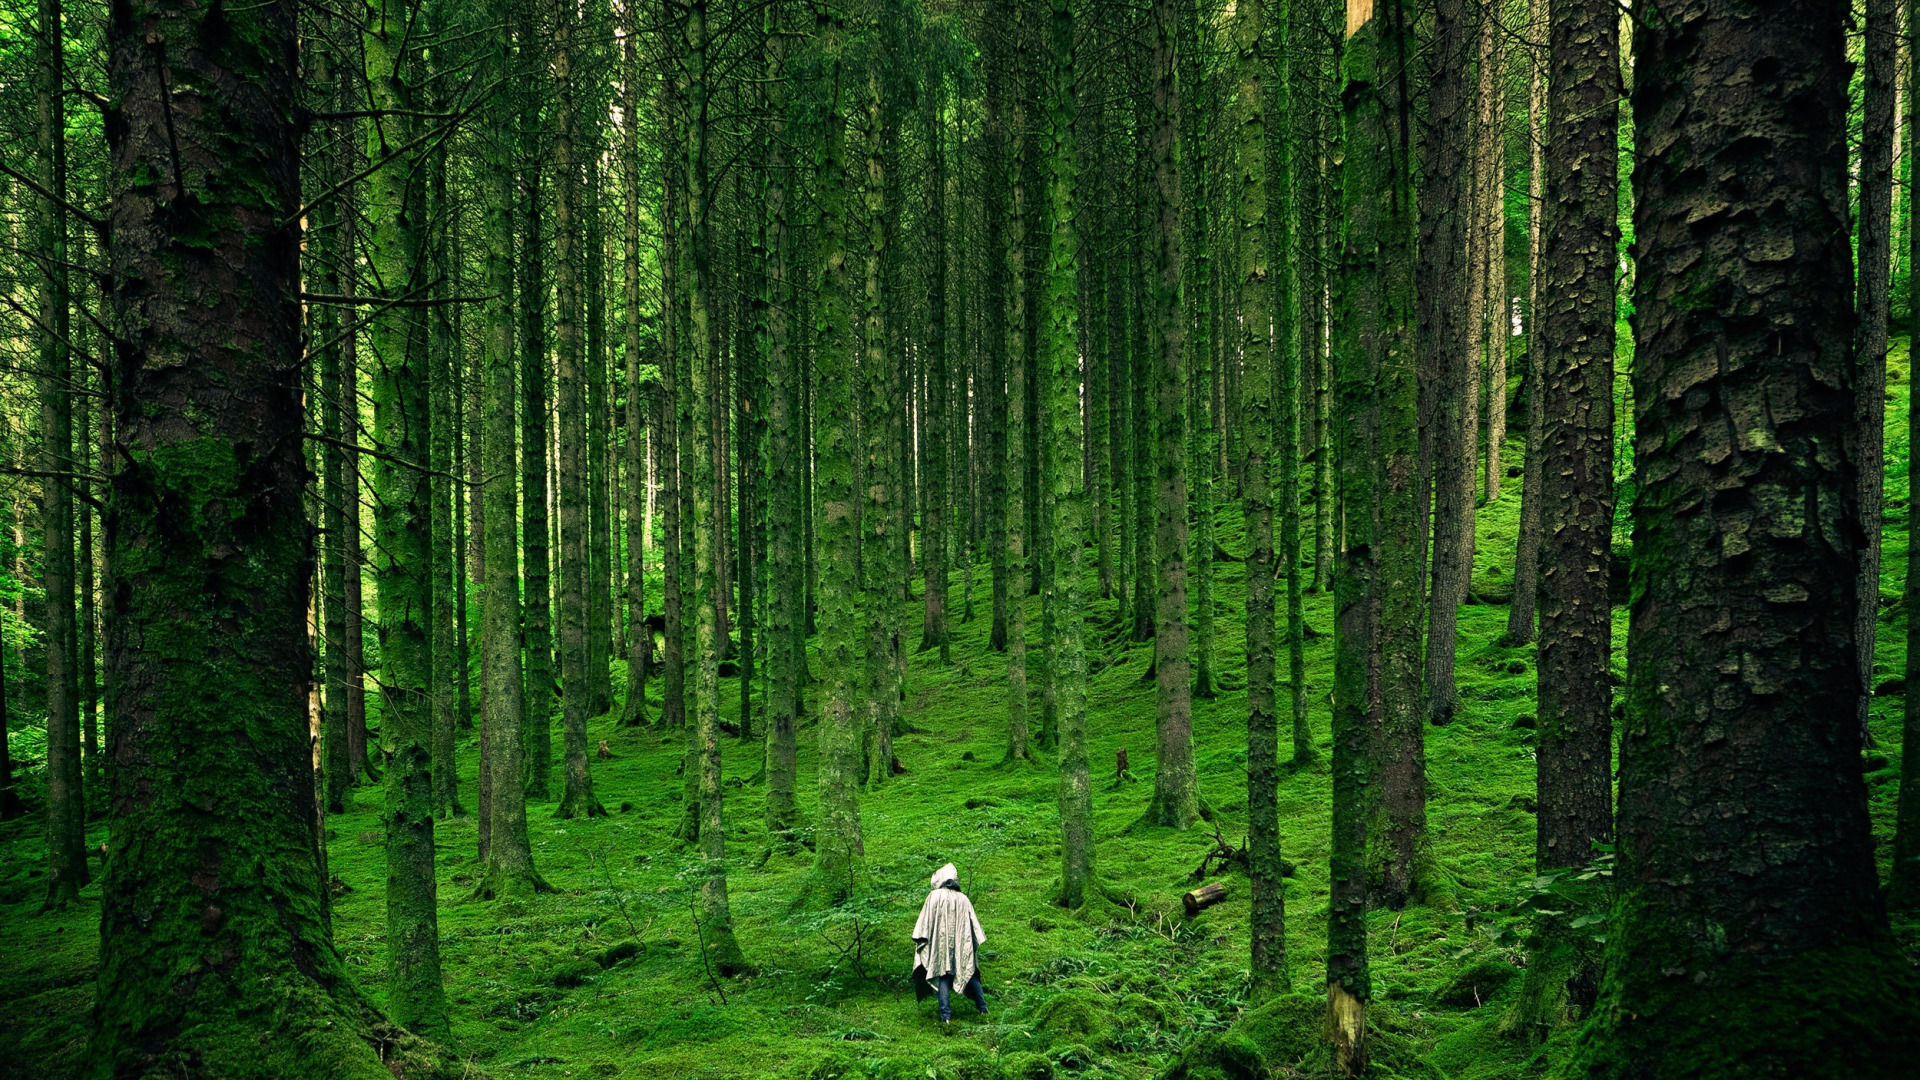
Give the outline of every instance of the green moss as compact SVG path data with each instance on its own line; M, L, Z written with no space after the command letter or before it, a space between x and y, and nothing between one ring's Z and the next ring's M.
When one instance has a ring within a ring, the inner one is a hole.
M1208 1034L1188 1046L1169 1069L1161 1075L1162 1080L1263 1080L1266 1075L1266 1063L1259 1046L1245 1034L1234 1032Z
M1301 993L1292 993L1277 997L1248 1012L1236 1024L1233 1030L1249 1039L1260 1051L1265 1060L1275 1066L1294 1066L1325 1042L1326 1001L1318 996Z
M1053 1063L1046 1057L1033 1052L1016 1052L1006 1055L1001 1059L999 1076L1004 1080L1054 1080L1056 1073Z
M1520 973L1512 964L1499 960L1483 960L1474 963L1455 974L1435 999L1436 1003L1462 1009L1476 1008L1493 999Z
M1035 1012L1032 1019L1033 1029L1056 1044L1071 1042L1103 1044L1110 1038L1112 1031L1112 1002L1101 995L1085 990L1069 990L1050 999Z

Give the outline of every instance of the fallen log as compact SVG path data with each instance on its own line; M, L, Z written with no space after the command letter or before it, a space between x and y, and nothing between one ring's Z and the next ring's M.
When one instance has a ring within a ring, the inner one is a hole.
M1224 885L1218 882L1210 882L1183 894L1182 900L1188 917L1193 918L1201 911L1227 899L1227 891Z

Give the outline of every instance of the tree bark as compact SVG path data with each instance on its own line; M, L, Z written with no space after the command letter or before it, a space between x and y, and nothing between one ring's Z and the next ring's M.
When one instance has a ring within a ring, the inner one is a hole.
M1514 593L1509 611L1506 641L1519 646L1535 640L1540 551L1542 538L1542 447L1545 434L1545 337L1540 331L1546 207L1544 191L1547 79L1545 48L1527 54L1530 77L1528 126L1529 174L1528 294L1526 312L1526 369L1523 386L1527 399L1527 431L1520 516L1513 572ZM1545 44L1548 32L1548 0L1530 0L1528 39Z
M1152 90L1154 128L1152 152L1156 184L1152 305L1157 325L1158 456L1156 482L1157 605L1155 615L1156 744L1157 756L1153 798L1146 817L1150 822L1184 831L1201 817L1193 752L1187 590L1188 496L1186 469L1186 324L1180 301L1182 185L1178 144L1181 102L1176 76L1176 40L1180 32L1183 0L1155 0Z
M1423 132L1422 166L1427 178L1420 192L1418 261L1419 367L1431 389L1433 433L1432 600L1428 613L1424 680L1426 721L1438 727L1450 722L1457 707L1455 668L1459 600L1468 589L1474 484L1473 432L1467 419L1468 385L1476 368L1470 357L1480 338L1469 318L1468 290L1476 287L1468 271L1469 232L1474 228L1471 135L1467 83L1473 28L1468 0L1438 0L1435 11L1428 122Z
M303 493L309 472L302 444L298 141L286 104L297 93L295 10L282 4L212 11L133 2L108 27L115 353L115 435L108 569L120 597L107 637L112 773L110 853L102 895L99 968L88 1062L102 1075L137 1075L183 1060L216 1075L259 1078L312 1073L359 1077L388 1076L386 1060L423 1075L437 1073L410 1036L382 1055L373 1028L384 1021L348 976L327 929L306 704L311 674L307 620L312 553Z
M1880 580L1884 492L1885 396L1890 308L1894 119L1894 80L1899 46L1895 0L1871 0L1865 5L1863 115L1860 153L1855 348L1857 410L1855 456L1858 470L1860 517L1865 539L1857 569L1857 604L1854 628L1859 689L1854 698L1864 746L1874 745L1870 721Z
M1887 891L1888 904L1893 910L1907 912L1920 908L1920 693L1903 696L1901 779L1897 802L1894 849ZM1910 341L1920 336L1920 274L1913 273L1913 267L1920 267L1920 228L1915 227L1916 212L1920 210L1920 195L1910 183L1905 192L1909 265L1908 292ZM1920 153L1920 95L1913 92L1920 84L1920 50L1909 45L1906 105L1905 154L1910 167ZM1909 543L1903 597L1905 610L1920 610L1920 545ZM1920 619L1908 618L1906 632L1907 656L1904 673L1910 685L1920 685ZM1920 455L1909 455L1909 522L1920 512ZM1920 395L1909 395L1908 426L1910 445L1920 436ZM1908 32L1920 25L1920 0L1907 0L1906 11Z
M519 163L523 228L518 255L522 409L520 456L522 519L524 692L522 728L525 745L525 789L529 801L550 799L553 700L556 695L552 615L549 462L554 434L549 426L547 303L546 231L543 196L554 166L543 143L546 130L541 104L548 95L535 88L532 75L550 63L545 48L551 28L545 25L545 5L521 2L516 9L519 66L527 82L519 88Z
M1848 217L1846 7L1833 1L1757 8L1734 0L1687 0L1638 27L1634 41L1633 118L1641 151L1635 175L1635 432L1637 493L1625 730L1620 743L1618 850L1605 982L1574 1068L1592 1077L1667 1075L1692 1070L1704 1050L1785 1072L1893 1076L1909 1070L1920 1043L1920 981L1891 947L1878 894L1854 696L1857 676L1853 644L1859 528L1857 470L1847 435L1857 421ZM1774 90L1757 97L1742 83L1751 72Z
M843 72L846 29L841 15L827 4L816 7L816 34L823 50L823 84L817 90L823 110L814 151L814 178L818 215L814 229L819 337L815 357L818 379L814 409L816 464L818 570L817 609L826 698L820 730L819 809L811 890L837 900L851 889L856 860L865 858L858 799L859 739L855 719L860 692L856 563L860 509L854 485L854 405L851 393L858 345L851 327L847 257L847 193Z

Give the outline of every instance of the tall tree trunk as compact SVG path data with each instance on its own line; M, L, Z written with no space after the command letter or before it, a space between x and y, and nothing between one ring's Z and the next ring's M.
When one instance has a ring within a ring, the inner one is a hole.
M764 175L763 203L767 224L768 459L770 478L767 565L769 580L765 823L772 842L788 849L797 845L793 833L802 819L796 798L799 685L805 670L804 569L801 564L800 486L805 471L794 462L807 443L799 429L801 392L799 359L805 352L793 340L793 328L805 325L791 316L795 290L790 283L789 176L786 146L788 97L784 5L769 5L765 15L765 51L770 132L767 144L769 168Z
M1527 53L1530 77L1528 120L1529 171L1528 290L1526 313L1526 370L1523 387L1527 400L1526 456L1523 466L1522 501L1513 572L1514 593L1509 610L1506 641L1515 646L1534 641L1542 532L1542 446L1545 433L1545 337L1540 331L1541 278L1544 271L1544 190L1547 77L1546 49ZM1545 44L1548 33L1548 0L1530 0L1528 40Z
M1884 492L1885 396L1890 308L1895 73L1899 44L1895 22L1896 0L1870 0L1865 6L1863 116L1860 154L1855 349L1857 409L1855 456L1858 470L1860 514L1864 543L1858 563L1855 635L1859 689L1854 700L1864 746L1873 746L1870 720L1880 580Z
M430 625L430 695L427 715L431 742L431 802L435 815L444 818L460 813L455 752L459 680L456 670L461 623L457 620L455 579L460 567L456 544L454 443L458 436L452 354L455 342L448 282L453 264L447 247L451 230L445 145L432 150L425 258L432 280L426 359L430 417L428 445L429 526L428 579L431 584ZM435 4L433 21L438 24L440 8Z
M343 366L344 342L357 318L354 308L315 306L309 310L319 316L319 325L310 332L310 340L317 341L323 493L322 628L325 645L325 686L322 729L324 803L327 814L344 813L347 795L357 773L350 751L348 693L353 674L347 647L348 606L345 577L349 535L357 524L357 493L350 488L343 444L351 440L346 418L353 410L344 396ZM350 287L354 230L347 189L313 206L309 222L318 250L308 272L320 292L344 297ZM306 158L322 191L351 175L348 147L356 141L348 135L358 121L337 119L320 127L320 139L331 141L335 151L330 160ZM312 88L328 87L328 99L340 112L349 109L345 58L330 48L314 49L309 77Z
M561 535L559 610L564 776L564 787L556 818L567 819L605 814L593 793L589 769L586 724L592 708L590 584L591 480L587 457L589 426L583 316L582 250L582 163L576 156L579 104L574 79L576 8L566 1L555 5L551 60L556 116L553 168L555 183L554 253L556 306L558 465L555 489Z
M432 653L434 585L432 578L432 491L427 472L431 418L424 308L399 304L369 316L375 444L381 453L374 460L374 573L379 602L380 683L382 690L381 739L386 781L383 814L387 865L386 918L388 998L395 1020L408 1028L439 1037L449 1030L439 958L434 867ZM387 298L418 296L427 286L424 163L403 150L415 141L423 64L414 41L420 9L404 0L387 0L374 10L362 39L372 100L381 114L370 121L368 140L384 163L368 178L368 261Z
M1005 253L1008 308L1005 323L1006 446L1002 479L1007 590L1007 663L1008 761L1030 760L1028 665L1026 617L1029 571L1027 543L1030 536L1025 479L1029 458L1037 452L1027 400L1032 393L1031 366L1026 362L1029 312L1026 265L1028 185L1022 164L1026 157L1027 120L1023 94L1016 92L1009 107L1008 125L1011 130L1009 228ZM1009 15L1007 32L1015 36L1014 56L1022 55L1028 31L1024 8Z
M1188 111L1194 138L1189 174L1193 179L1188 235L1192 253L1190 281L1182 284L1193 302L1192 337L1187 346L1188 447L1187 472L1193 524L1188 564L1192 573L1193 593L1187 621L1192 633L1192 695L1204 699L1216 696L1212 667L1213 629L1214 474L1221 444L1213 438L1213 351L1210 195L1209 130L1214 92L1203 60L1197 56L1191 60L1194 86ZM1196 20L1198 4L1188 5L1187 20L1190 28ZM1190 30L1186 39L1197 54L1198 37Z
M865 858L858 799L860 741L856 720L860 689L857 578L860 506L854 483L855 415L852 393L857 343L850 323L843 71L846 29L839 13L827 4L816 5L816 35L823 51L824 84L817 89L823 110L814 151L816 278L818 343L815 357L818 379L814 410L818 511L818 619L826 701L820 729L819 807L811 888L829 898L843 898L852 888L856 860Z
M517 115L509 94L499 94L492 101L480 179L484 185L484 272L490 297L485 307L482 444L485 569L482 636L483 710L482 754L486 768L481 816L484 874L476 894L493 898L520 896L548 889L532 862L526 812L520 548L517 534L519 365L514 345L517 304L514 208L520 197L513 164L518 147L509 138ZM496 76L508 79L512 71L510 0L492 0L487 10Z
M643 76L638 52L639 5L631 3L622 6L621 85L622 304L625 490L629 498L624 532L627 659L627 679L621 722L623 726L639 726L647 721L646 688L651 650L651 631L646 622L646 553L650 539L651 488L641 495L641 487L650 483L646 449L653 432L646 418L646 393L641 386L641 346L643 323L640 277L640 197L642 164L639 133L640 81Z
M655 426L659 499L663 506L662 601L664 652L661 724L669 729L686 727L685 652L685 516L682 512L680 387L686 313L679 278L683 275L681 209L684 170L668 162L662 164L662 243L658 261L663 312L661 342L660 385ZM673 145L681 136L681 104L671 78L663 78L659 111L662 145ZM662 29L670 56L675 52L670 29Z
M1009 632L1008 497L1010 477L1016 477L1009 454L1007 385L1017 353L1008 349L1007 312L1015 298L1008 280L1009 260L1008 232L1012 183L1007 178L1011 141L1019 123L1009 121L1008 112L1018 108L1019 93L1006 88L1011 66L1009 43L1014 12L1005 0L994 0L983 26L986 74L982 105L984 133L983 147L984 229L985 326L987 436L984 462L986 494L984 537L991 560L992 619L988 647L994 651L1007 651Z
M47 846L47 907L65 907L91 879L85 852L85 802L76 659L74 536L72 425L73 378L67 241L65 75L62 0L39 0L36 102L39 114L38 149L40 181L48 196L39 207L37 344L40 381L41 497L43 540L41 582L45 595Z
M1468 286L1482 290L1481 320L1472 330L1475 356L1484 356L1486 433L1483 491L1488 504L1499 499L1504 471L1502 452L1505 440L1508 397L1505 197L1506 193L1507 30L1503 23L1501 4L1483 7L1479 84L1479 113L1475 135L1476 170L1482 174L1478 202L1473 212L1474 227L1482 238L1479 278Z
M878 785L890 776L894 761L892 740L898 719L900 683L897 662L900 576L894 558L903 516L898 469L897 353L890 346L891 287L887 280L895 209L889 188L896 122L888 67L899 60L892 47L898 32L892 0L885 0L877 17L876 53L867 65L863 140L865 229L861 371L864 505L860 564L866 619L866 710L867 782Z
M1474 482L1473 433L1467 421L1468 385L1476 369L1471 358L1480 336L1470 320L1468 291L1478 287L1468 272L1469 233L1474 227L1471 136L1467 83L1473 26L1469 0L1438 0L1435 10L1428 121L1421 150L1426 182L1420 191L1418 263L1419 368L1430 389L1433 426L1432 600L1428 613L1424 681L1426 721L1438 727L1450 722L1457 707L1455 664L1459 600L1467 590Z
M1149 318L1155 285L1149 273L1147 206L1136 203L1134 238L1128 277L1132 294L1130 335L1132 342L1131 395L1134 492L1133 498L1134 572L1132 640L1147 643L1155 638L1157 581L1156 543L1155 440L1156 414L1148 391L1155 381L1154 337ZM1136 126L1143 135L1149 130L1145 116L1139 116ZM1136 169L1147 168L1146 155L1142 146ZM1134 185L1135 197L1139 198L1139 185Z
M1554 0L1549 18L1548 112L1551 119L1544 155L1546 197L1554 208L1543 243L1539 311L1534 315L1547 368L1537 387L1545 419L1540 446L1540 598L1537 688L1538 707L1536 873L1543 875L1586 864L1612 837L1611 611L1608 588L1614 498L1613 449L1614 266L1617 243L1618 64L1615 8L1599 0ZM1538 924L1518 1013L1541 1036L1583 1015L1592 1005L1598 977L1558 917L1546 917Z
M553 167L546 146L541 104L548 96L536 87L534 75L550 62L544 46L549 39L545 5L525 1L516 6L518 58L524 82L518 89L520 195L525 211L518 255L522 408L520 458L522 518L524 693L523 697L524 781L528 800L544 801L550 798L553 702L556 695L552 617L549 461L554 433L549 427L549 342L547 336L547 243L542 196Z
M1273 321L1269 309L1267 72L1270 66L1263 39L1266 31L1264 0L1237 0L1234 31L1238 58L1238 106L1235 179L1239 231L1241 236L1239 313L1244 370L1241 406L1246 423L1241 471L1243 508L1247 531L1246 604L1248 842L1251 903L1250 926L1250 968L1256 994L1267 995L1286 984L1284 905L1279 861L1278 736L1275 696L1274 603L1274 478L1269 471L1274 425ZM1298 565L1286 568L1297 590ZM1285 487L1285 452L1279 469Z
M1091 785L1087 751L1087 684L1082 587L1087 494L1081 459L1082 427L1076 264L1079 239L1075 217L1077 80L1074 0L1049 0L1044 33L1046 119L1042 163L1045 172L1048 243L1042 352L1048 371L1048 477L1054 509L1050 589L1057 602L1051 663L1055 677L1060 739L1058 799L1062 839L1062 890L1057 902L1076 909L1101 888L1095 877L1095 855L1091 817Z
M923 88L928 166L928 203L926 210L928 280L926 339L927 373L921 444L926 475L923 484L926 510L922 526L922 564L925 588L921 651L938 648L941 665L948 663L950 652L947 631L947 586L949 570L948 359L947 316L947 178L944 140L947 102L944 71L929 72L928 85Z
M1857 422L1848 219L1846 6L1832 2L1761 7L1724 0L1689 0L1638 26L1634 42L1633 114L1639 147L1634 214L1636 513L1625 727L1620 744L1618 851L1604 985L1574 1068L1592 1077L1671 1075L1692 1069L1702 1046L1723 1047L1784 1074L1891 1076L1910 1071L1920 1039L1920 980L1892 949L1878 892L1854 697L1858 478L1846 436ZM1744 72L1764 73L1771 93L1755 96L1744 82Z
M352 981L328 934L306 708L311 669L306 621L312 557L303 493L309 471L302 446L298 140L286 105L297 93L295 10L289 5L187 10L135 0L108 26L112 215L116 442L107 570L119 597L107 634L112 772L110 851L102 894L99 969L87 1061L102 1074L137 1075L166 1060L229 1076L378 1075L387 1060L419 1059L422 1044L390 1027ZM183 86L198 88L191 123L177 123Z
M1186 470L1186 323L1180 300L1182 199L1178 141L1181 103L1176 76L1176 48L1185 0L1155 0L1152 87L1154 127L1152 155L1156 180L1152 306L1157 325L1158 455L1155 498L1158 595L1155 616L1156 743L1157 761L1152 802L1146 816L1150 822L1184 831L1201 817L1193 752L1187 591L1188 497Z
M1920 693L1902 697L1902 770L1897 803L1894 850L1887 891L1888 904L1893 910L1905 912L1920 909ZM1910 182L1906 190L1906 209L1909 274L1908 281L1909 341L1920 338L1920 272L1920 227L1920 194ZM1905 156L1911 169L1920 156L1920 93L1920 49L1909 45L1908 55L1905 138ZM1920 546L1909 542L1903 596L1904 610L1920 610ZM1907 655L1904 674L1910 683L1920 685L1920 619L1908 618L1906 630ZM1909 523L1920 514L1920 455L1909 454ZM1908 430L1910 446L1920 437L1920 395L1909 394ZM1908 0L1905 8L1909 34L1920 25L1920 0Z

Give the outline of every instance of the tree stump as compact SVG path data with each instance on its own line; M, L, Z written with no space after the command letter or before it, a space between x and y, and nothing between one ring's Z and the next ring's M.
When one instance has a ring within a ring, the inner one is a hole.
M1201 911L1226 899L1227 891L1223 884L1216 882L1210 882L1183 894L1182 900L1188 917L1192 918Z
M1128 751L1124 748L1119 748L1116 755L1116 781L1131 779Z

